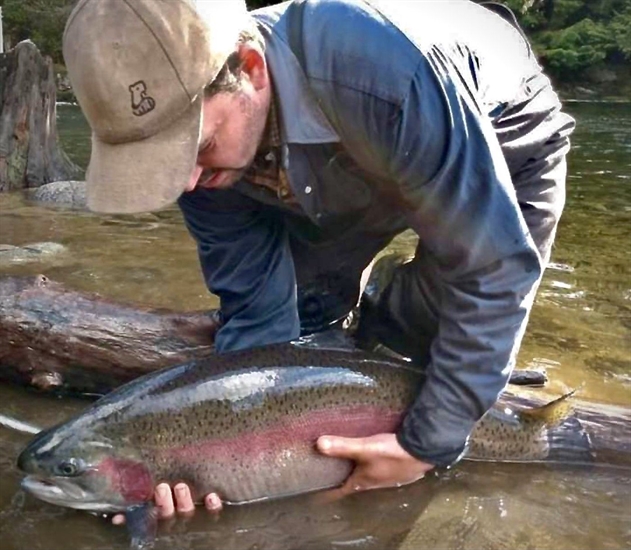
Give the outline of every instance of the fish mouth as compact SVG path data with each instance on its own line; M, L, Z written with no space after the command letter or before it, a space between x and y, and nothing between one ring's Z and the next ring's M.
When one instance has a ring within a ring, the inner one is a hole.
M33 475L29 475L22 480L21 485L23 489L37 498L45 502L56 505L75 509L99 512L116 512L121 511L121 507L99 500L96 496L85 490L76 484L64 479L48 478L44 478Z

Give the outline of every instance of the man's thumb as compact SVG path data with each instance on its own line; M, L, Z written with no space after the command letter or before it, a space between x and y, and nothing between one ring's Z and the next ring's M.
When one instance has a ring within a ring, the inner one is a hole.
M321 436L317 441L317 447L320 452L328 456L355 460L362 448L361 439L332 436Z

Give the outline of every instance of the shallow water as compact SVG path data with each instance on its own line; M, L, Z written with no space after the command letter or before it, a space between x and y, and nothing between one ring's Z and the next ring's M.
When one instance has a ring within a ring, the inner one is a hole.
M536 466L463 464L449 473L403 489L368 493L325 506L312 496L227 509L217 521L199 512L194 519L162 525L158 548L285 549L391 548L490 549L598 549L631 548L631 473L607 470L574 470ZM631 135L631 110L629 104L567 103L567 110L578 118L570 159L567 206L560 227L550 269L546 272L518 360L519 367L545 367L551 380L546 392L553 396L582 384L581 399L631 406ZM0 275L44 274L75 289L94 291L120 301L189 310L213 308L217 303L203 285L194 247L175 208L140 216L102 216L28 205L18 194L0 195L0 244L21 245L44 241L61 242L68 251L41 261L0 266ZM1 547L6 550L126 548L126 532L91 516L47 505L24 495L13 462L26 437L0 428L0 523ZM0 411L46 427L85 407L85 401L53 399L12 387L0 386ZM76 107L59 107L60 123L65 149L76 162L85 165L89 150L86 125ZM402 235L392 246L407 248L414 244L412 235Z

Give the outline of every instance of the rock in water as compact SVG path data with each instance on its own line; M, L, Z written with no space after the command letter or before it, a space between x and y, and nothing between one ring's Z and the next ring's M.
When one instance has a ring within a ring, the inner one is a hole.
M26 190L26 197L28 201L48 206L56 206L80 210L87 210L86 191L86 186L85 181L80 181L72 180L70 181L58 181L49 183L37 188Z
M67 252L67 248L61 244L53 242L42 242L19 246L0 244L0 266L7 266L12 264L23 263L34 261L41 261L51 257L60 255Z

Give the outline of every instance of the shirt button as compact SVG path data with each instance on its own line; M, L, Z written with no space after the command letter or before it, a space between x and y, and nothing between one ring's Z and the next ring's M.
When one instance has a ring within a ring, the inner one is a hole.
M282 146L281 151L281 157L282 165L284 169L288 169L289 165L289 149L287 145L286 144Z
M308 187L305 187L305 192L306 194L310 194L312 192L312 188L310 186L306 186Z

